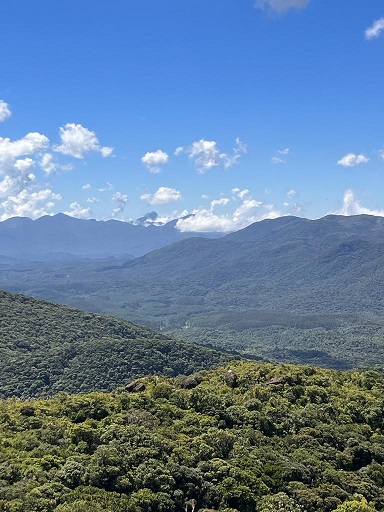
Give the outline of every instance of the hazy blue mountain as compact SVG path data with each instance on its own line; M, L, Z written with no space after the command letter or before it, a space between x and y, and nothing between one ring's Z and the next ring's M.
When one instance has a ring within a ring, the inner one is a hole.
M151 212L134 223L123 222L115 220L103 221L77 219L61 213L53 216L44 216L34 220L28 218L14 217L0 223L0 255L27 260L68 260L79 257L101 258L124 255L140 256L153 250L194 235L193 233L182 233L175 228L176 220L162 225L156 225L150 222L157 218L156 212ZM218 236L214 233L205 236Z
M242 230L217 239L196 237L177 242L137 258L118 263L110 262L106 265L69 264L65 268L64 277L56 278L61 267L59 263L38 267L28 266L21 269L16 265L0 272L0 282L3 287L79 306L85 301L88 307L97 311L104 311L145 323L154 318L172 325L183 323L192 316L225 309L261 310L283 310L298 313L320 313L383 312L384 305L384 218L368 216L355 216L351 217L329 216L318 220L288 217L256 223ZM78 221L59 215L55 220L67 225L120 229L122 223L87 221ZM33 225L50 224L52 217L35 220Z

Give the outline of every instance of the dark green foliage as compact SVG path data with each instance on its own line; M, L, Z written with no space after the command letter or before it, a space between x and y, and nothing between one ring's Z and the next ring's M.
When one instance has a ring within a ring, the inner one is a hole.
M110 394L96 393L74 396L63 393L52 399L23 402L15 399L0 402L0 512L182 512L186 500L197 499L197 510L204 508L236 512L376 512L384 510L384 419L384 377L373 371L347 373L302 366L233 362L230 367L238 377L238 386L230 389L224 380L229 366L199 373L200 382L194 389L181 389L180 378L144 377L146 392L132 395L122 389Z
M47 396L62 390L75 393L96 390L107 391L127 383L133 378L151 373L160 373L172 376L180 374L189 374L231 359L229 355L221 353L195 345L178 342L166 336L128 322L85 312L6 292L0 292L0 397L16 396L21 397ZM24 412L24 416L33 416L33 412L27 408Z

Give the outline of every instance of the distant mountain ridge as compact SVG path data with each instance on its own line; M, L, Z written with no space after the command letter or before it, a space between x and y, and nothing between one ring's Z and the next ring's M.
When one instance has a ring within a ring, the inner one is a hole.
M79 306L84 301L96 311L103 311L143 322L155 317L169 325L175 325L199 314L228 309L250 310L255 309L289 311L302 314L324 313L384 312L384 218L361 215L351 217L329 216L316 220L293 217L286 217L254 223L246 228L217 239L195 237L173 243L121 264L96 267L68 267L65 279L57 280L58 266L39 268L36 283L33 270L25 269L20 273L16 265L2 271L0 277L3 286L9 289ZM28 284L24 283L24 277L28 276ZM44 283L40 278L44 271Z
M131 255L135 257L177 241L193 236L221 236L215 233L209 234L183 233L176 229L176 220L160 225L153 223L157 217L156 212L151 212L134 223L124 222L116 220L103 221L79 219L61 213L51 216L44 216L35 220L25 217L13 217L0 223L0 255L29 260L69 260L75 257L102 258L113 256Z

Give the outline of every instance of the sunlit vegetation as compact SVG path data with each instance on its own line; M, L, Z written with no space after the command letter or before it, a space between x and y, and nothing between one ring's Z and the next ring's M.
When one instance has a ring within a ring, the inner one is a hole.
M197 502L196 510L207 508L223 511L256 512L280 511L287 512L372 512L384 510L384 420L384 378L374 371L348 373L288 365L278 366L268 363L231 362L231 366L200 372L191 389L185 389L182 378L147 377L140 380L146 390L132 394L121 387L111 394L95 393L74 396L60 392L55 398L26 401L11 399L0 404L0 510L6 512L56 511L61 512L174 512L185 510L185 502L194 498ZM225 378L229 367L235 372L234 382Z

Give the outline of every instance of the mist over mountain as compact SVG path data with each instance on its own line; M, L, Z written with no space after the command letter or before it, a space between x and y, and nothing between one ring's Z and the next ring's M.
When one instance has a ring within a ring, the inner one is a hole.
M77 257L98 258L127 255L140 256L150 251L191 236L196 236L196 233L183 233L175 228L177 220L163 224L156 222L157 212L151 212L133 223L114 220L102 221L78 219L61 213L53 216L44 216L35 220L25 217L13 217L0 223L0 255L28 260L69 260ZM213 233L198 236L220 236Z

